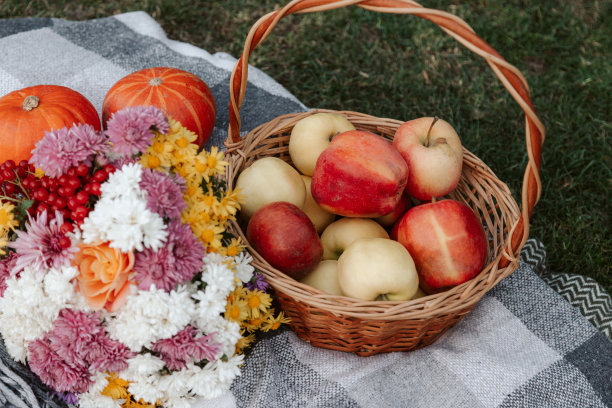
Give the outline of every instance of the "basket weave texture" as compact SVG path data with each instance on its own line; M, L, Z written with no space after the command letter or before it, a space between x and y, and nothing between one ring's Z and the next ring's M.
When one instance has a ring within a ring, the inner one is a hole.
M233 187L240 172L261 157L274 156L289 162L288 143L293 126L303 118L318 112L331 112L343 115L358 129L370 131L391 140L402 121L347 111L316 110L280 116L255 128L244 137L240 136L240 111L247 83L248 59L252 52L268 35L282 17L294 13L318 12L353 5L376 12L414 15L431 21L472 51L486 60L497 77L524 111L526 124L525 134L528 160L523 181L521 206L517 204L505 183L499 180L484 162L464 148L463 173L458 186L450 197L468 204L480 218L490 241L487 264L474 279L443 292L408 301L366 301L331 295L296 281L271 266L249 245L244 232L247 228L237 222L232 223L233 232L242 238L254 259L253 265L263 273L274 290L281 307L291 320L290 327L303 339L315 346L368 356L383 352L406 351L429 345L468 313L486 292L517 269L521 249L528 236L530 215L540 196L541 186L539 175L544 128L534 112L526 80L518 70L503 59L494 49L475 34L469 25L454 15L441 11L424 8L412 0L295 0L278 10L265 15L254 24L246 38L243 52L233 71L230 81L230 123L226 144L228 164L226 175L228 186Z

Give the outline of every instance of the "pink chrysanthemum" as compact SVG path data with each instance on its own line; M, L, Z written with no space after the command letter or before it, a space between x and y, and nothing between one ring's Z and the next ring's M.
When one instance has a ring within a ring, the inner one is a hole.
M151 284L155 284L156 288L170 291L175 285L192 279L202 268L205 250L202 244L194 235L190 227L177 220L168 224L168 239L165 246L156 251L149 249L136 253L135 259L133 280L138 281L138 287L145 290L149 289Z
M13 274L24 269L27 266L33 267L42 272L46 269L53 267L57 268L69 264L75 254L80 249L65 240L67 237L59 230L64 221L61 213L56 212L55 217L48 220L47 212L43 211L36 219L29 217L27 222L25 231L16 230L17 239L8 245L15 249L18 257L12 271Z
M159 354L161 359L164 361L168 369L173 370L179 370L186 367L187 363L192 362L199 362L203 360L213 361L222 348L222 344L214 342L214 337L215 333L205 336L194 327L189 325L171 338L159 340L151 346L151 350Z
M86 391L92 383L90 379L90 372L85 364L76 365L68 362L52 348L47 334L43 339L38 339L31 342L28 347L29 355L29 367L41 380L44 383L56 391L63 392L72 392L81 393Z
M34 346L40 361L45 360L59 368L69 367L78 372L80 367L85 367L87 371L118 372L126 369L128 365L127 360L135 355L126 346L119 342L110 338L104 331L97 314L68 309L63 309L54 323L53 329L46 334L43 342L39 342ZM51 375L57 370L40 370L37 373L43 382L52 381L60 381ZM70 387L56 390L77 392L81 389Z
M167 173L165 173L149 169L144 169L139 185L141 189L146 191L147 195L147 208L161 216L162 218L166 218L172 221L180 219L181 212L186 208L186 204L183 198L183 193L179 185L174 182Z
M0 259L0 297L4 296L4 292L7 288L6 281L9 277L14 275L13 270L16 266L17 256L14 252L10 251L3 259Z
M159 108L152 106L136 106L125 108L114 113L108 121L106 133L110 140L116 153L127 156L145 152L154 136L152 129L154 129L161 133L167 133L169 129L168 119Z
M127 359L133 356L126 346L119 342L112 339L106 335L97 314L67 309L63 309L54 323L54 327L50 335L50 341L54 349L68 361L74 363L85 362L94 369L101 371L120 371L127 368Z
M85 124L79 124L68 128L64 128L45 133L45 136L39 141L35 145L30 162L44 171L46 175L53 177L58 177L65 173L70 167L76 166L81 163L91 165L95 157L102 155L109 151L109 146L108 141L101 132L97 132L91 125Z

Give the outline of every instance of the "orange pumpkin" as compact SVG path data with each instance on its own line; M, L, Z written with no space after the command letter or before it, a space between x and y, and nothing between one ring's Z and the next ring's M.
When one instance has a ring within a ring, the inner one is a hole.
M198 136L196 142L201 149L208 140L212 132L216 117L216 107L212 93L206 83L194 74L176 68L162 67L153 67L134 72L126 76L113 85L106 95L102 106L102 120L104 127L113 113L126 107L142 105L147 106L155 106L161 109L165 114L169 115Z
M43 138L46 131L56 130L76 124L91 124L97 131L101 130L100 118L96 109L82 94L67 87L56 85L36 85L11 92L0 98L0 163L10 159L16 162L29 159L36 142Z

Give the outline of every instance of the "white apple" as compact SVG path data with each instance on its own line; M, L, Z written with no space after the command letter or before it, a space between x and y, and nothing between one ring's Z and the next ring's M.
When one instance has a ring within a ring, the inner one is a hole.
M309 176L313 175L316 162L321 152L328 147L332 138L339 133L356 129L344 116L338 114L321 112L306 117L300 120L294 125L289 142L288 150L292 161L296 168L303 174Z
M394 136L393 144L407 163L409 170L408 182L405 191L411 196L424 201L428 201L435 197L441 197L453 191L457 185L461 175L463 160L463 153L460 138L452 126L447 122L438 118L422 117L404 123L398 128Z
M306 198L302 209L308 216L315 226L316 229L319 234L335 219L336 215L325 210L313 199L311 192L311 177L303 175L301 176L306 188Z
M361 218L343 217L331 223L323 231L321 235L321 241L323 248L323 259L338 259L349 245L358 239L363 238L382 238L389 239L389 235L385 229L378 223L372 219L366 218Z
M274 202L281 201L292 203L301 209L303 207L306 197L306 188L299 172L288 163L276 157L269 156L259 159L255 161L248 167L241 172L236 182L236 187L244 198L241 204L241 217L248 220L256 211L267 204Z
M329 294L342 296L343 294L340 288L338 276L337 260L323 260L318 264L316 268L302 279L301 282L318 289Z
M347 247L338 260L338 278L340 287L344 296L365 300L408 300L413 298L419 289L419 280L414 261L406 248L397 241L381 238L360 238Z

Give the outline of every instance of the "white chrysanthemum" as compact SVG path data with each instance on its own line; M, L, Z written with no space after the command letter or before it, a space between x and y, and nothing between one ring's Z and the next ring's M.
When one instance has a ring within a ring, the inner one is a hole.
M18 278L12 277L6 280L7 287L3 295L0 299L0 331L3 335L7 351L16 360L24 362L27 356L27 349L30 342L43 337L44 333L52 329L53 323L62 308L72 308L81 302L80 295L76 293L74 285L71 281L74 276L75 270L71 266L58 269L51 269L41 275L33 268L25 268Z
M108 180L101 187L102 194L94 209L87 216L81 226L83 240L87 243L92 243L98 241L110 241L109 247L117 248L124 252L135 250L142 251L145 247L157 250L163 245L167 237L167 230L162 218L157 214L148 210L146 204L146 192L140 189L139 184L142 174L142 167L138 164L129 164L110 175Z
M207 282L206 291L216 292L220 293L223 297L227 297L235 288L235 279L234 272L230 269L226 263L209 262L210 255L205 258L205 263L202 269L202 281Z
M83 233L83 238L86 243L92 243L98 241L110 241L109 247L118 248L124 252L135 250L141 251L146 247L156 250L162 246L167 237L166 227L159 215L150 211L146 207L146 201L134 195L125 195L113 200L108 200L103 196L85 219L81 226Z
M106 388L108 384L107 373L103 372L95 372L97 373L90 378L93 382L89 387L87 391L88 393L99 394Z
M130 383L128 387L128 391L133 395L136 400L142 400L149 403L154 403L159 400L162 402L165 396L163 392L157 388L157 384L159 380L159 375L151 375L153 376L143 377Z
M108 199L115 199L122 196L134 194L144 199L144 193L140 190L139 185L142 176L143 170L141 165L137 163L125 164L120 169L109 175L108 179L101 186L102 196Z
M64 303L70 300L74 291L74 286L71 282L72 279L79 275L79 270L72 266L67 266L60 269L50 269L45 275L43 281L44 288L47 295L55 299L59 303Z
M218 375L220 381L224 386L228 388L232 383L236 377L240 375L240 368L244 362L244 355L235 355L230 357L227 361L217 360L212 363Z
M79 394L79 408L120 408L122 405L120 400L116 400L110 397L103 395L99 393L87 392L88 393Z
M215 332L214 341L222 345L221 351L214 357L218 358L224 354L230 356L234 354L237 341L242 337L240 333L240 325L236 322L230 321L225 319L221 316L216 316L212 318L201 319L196 317L193 322L195 327L204 333L209 334Z
M142 225L143 243L145 247L155 250L160 249L166 241L168 234L166 226L163 221L163 220L158 214L147 210L149 214L149 219L146 223Z
M254 268L251 264L253 259L249 253L245 251L243 251L234 258L235 267L236 275L242 282L246 282L250 281L252 277L254 272Z
M121 372L121 377L128 381L136 381L141 378L152 375L159 372L166 364L159 358L149 353L135 355L135 357L127 360L128 368Z
M218 291L206 290L201 290L191 295L196 302L195 319L200 319L204 320L213 319L219 316L220 314L225 312L226 300L227 297Z
M240 367L243 363L244 359L244 355L237 355L230 358L226 362L219 360L207 363L203 368L194 372L191 381L193 385L192 392L196 395L209 399L216 398L229 389L235 378L240 375Z
M125 305L113 314L114 318L106 318L107 324L107 330L112 337L118 340L135 352L139 352L142 347L148 347L154 342L160 339L172 337L191 321L195 313L195 306L187 289L181 286L168 293L152 286L148 291L141 290L135 295L128 296Z
M158 389L164 393L166 399L175 399L179 397L187 395L192 387L192 375L188 367L180 370L171 372L170 374L161 376L157 384Z

